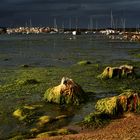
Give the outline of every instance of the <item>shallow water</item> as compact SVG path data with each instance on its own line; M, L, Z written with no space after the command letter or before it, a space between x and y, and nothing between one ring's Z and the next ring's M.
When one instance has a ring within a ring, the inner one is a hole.
M42 94L24 94L30 92L30 90L22 89L21 90L17 89L18 94L14 94L8 91L0 94L2 95L0 98L1 101L0 106L1 110L0 115L0 138L4 139L11 136L14 133L18 133L19 128L21 133L30 128L22 124L18 123L15 119L11 117L12 112L19 106L30 103L35 103L43 104L45 108L38 110L45 114L52 116L57 116L65 114L72 114L72 117L63 123L66 125L81 121L86 115L93 111L96 100L103 97L110 96L117 94L112 91L112 88L100 87L112 83L96 80L91 78L95 76L93 72L93 75L90 67L73 70L74 66L78 61L85 60L89 60L94 64L100 66L96 69L97 73L101 72L101 68L105 66L110 65L123 64L130 61L131 63L137 61L139 63L140 59L135 57L129 53L131 52L129 51L138 50L139 53L140 45L137 43L127 42L116 40L108 40L107 38L96 36L88 36L80 35L82 36L59 35L52 35L40 34L38 35L0 35L0 71L1 77L0 84L2 85L15 81L14 77L6 78L11 76L15 72L17 75L20 66L26 64L32 66L32 68L49 68L52 72L51 68L61 68L68 69L72 69L73 72L67 70L66 74L68 73L76 79L78 83L82 84L84 90L95 92L92 96L92 100L85 104L83 104L79 107L71 108L73 107L66 107L54 105L42 102ZM60 74L57 78L57 73L51 75L49 83L46 87L52 84L57 83L61 79ZM125 85L129 88L130 82L126 81ZM43 88L40 92L44 92ZM35 88L33 86L28 88ZM115 85L119 87L121 85ZM83 70L87 70L86 72ZM16 78L19 76L15 76ZM78 75L78 77L75 76Z
M97 62L107 63L113 61L117 59L133 59L126 53L126 49L132 49L139 48L139 44L132 43L127 42L111 41L103 39L100 40L96 38L96 36L76 36L53 35L1 35L0 38L0 67L15 67L23 64L27 64L37 66L69 66L76 63L78 61L87 59L95 61L94 60L95 57Z

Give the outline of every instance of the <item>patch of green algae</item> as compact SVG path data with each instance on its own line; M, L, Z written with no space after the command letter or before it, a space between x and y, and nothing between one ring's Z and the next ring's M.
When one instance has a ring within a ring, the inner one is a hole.
M66 135L71 134L75 134L78 132L64 128L62 128L57 130L51 131L50 131L38 134L36 137L39 138L46 138L52 136Z
M1 78L0 83L0 103L1 123L5 124L5 122L8 123L13 121L9 115L13 113L16 109L20 109L24 106L24 110L30 110L29 112L31 112L35 109L32 109L35 107L27 106L38 102L42 102L42 99L45 92L49 87L53 87L54 85L58 85L59 82L60 84L60 79L65 76L74 79L87 93L90 92L95 96L91 96L96 98L96 100L99 98L106 96L115 95L126 89L140 90L139 88L140 82L140 78L132 79L116 79L102 80L97 78L97 75L99 75L107 64L103 64L105 65L101 67L99 63L98 66L94 63L93 64L87 65L76 65L66 68L51 67L41 68L30 67L25 69L23 68L4 70L5 69L0 69L0 74ZM24 111L19 111L19 110L15 113L17 116L21 116L23 117L18 117L22 120L27 120L24 118L28 118L24 113ZM35 121L31 121L30 125L28 127L30 126L30 128L28 128L29 134L31 128L36 128L37 125L33 126L31 124ZM135 61L134 66L140 67L140 63ZM20 126L22 132L26 127ZM39 116L39 114L35 114L35 118ZM95 99L90 98L90 102L91 100L95 101ZM32 118L32 113L31 113L30 117ZM14 131L13 129L12 136L13 136ZM37 121L35 120L33 116L33 120ZM17 123L16 121L13 123ZM75 113L74 111L73 114Z

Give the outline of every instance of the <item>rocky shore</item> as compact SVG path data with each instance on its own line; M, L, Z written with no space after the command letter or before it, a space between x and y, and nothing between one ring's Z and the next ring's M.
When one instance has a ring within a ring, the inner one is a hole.
M57 136L48 138L43 138L33 139L36 140L139 140L140 138L140 115L138 115L131 113L127 113L129 114L126 114L120 118L116 119L112 121L111 122L111 123L107 125L102 128L94 129L87 129L79 130L79 134L74 134L61 136Z

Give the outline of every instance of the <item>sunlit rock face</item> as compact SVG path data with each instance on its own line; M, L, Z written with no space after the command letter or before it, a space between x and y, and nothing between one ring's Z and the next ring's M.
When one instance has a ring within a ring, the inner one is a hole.
M67 78L68 77L63 77L60 84L59 85L52 88L50 88L46 91L44 95L44 99L48 102L50 102L60 104L69 104L78 105L85 100L85 93L81 87L80 85L79 85L71 79Z
M120 78L124 78L125 77L126 78L132 76L130 77L134 77L135 76L134 67L129 65L123 65L119 67L106 67L103 72L103 73L98 76L98 78L107 79L116 77Z
M116 115L114 116L125 113L126 112L140 112L140 95L139 93L132 90L127 90L125 91L121 94L118 96L111 97L98 100L96 104L96 110L101 113L111 115Z

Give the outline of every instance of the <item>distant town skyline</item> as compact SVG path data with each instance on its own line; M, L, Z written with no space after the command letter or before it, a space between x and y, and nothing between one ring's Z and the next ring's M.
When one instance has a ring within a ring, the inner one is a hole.
M0 26L2 27L27 26L54 26L54 24L58 26L59 27L63 27L70 28L68 27L76 28L77 25L80 28L98 28L111 27L111 12L112 10L113 26L119 27L123 27L125 21L125 26L128 27L139 27L140 21L140 1L138 0L0 0L1 4L0 5Z

